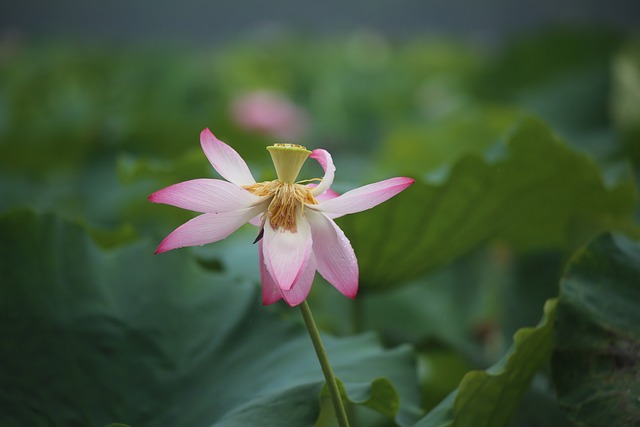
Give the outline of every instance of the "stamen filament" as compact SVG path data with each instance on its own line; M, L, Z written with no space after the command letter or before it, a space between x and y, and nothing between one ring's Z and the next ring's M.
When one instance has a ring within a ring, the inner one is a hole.
M317 204L316 200L311 193L310 189L303 185L276 180L272 181L258 183L242 187L254 194L261 197L271 197L267 211L265 220L269 220L272 227L276 230L281 227L288 231L293 232L297 231L296 215L299 209L303 213L305 204Z

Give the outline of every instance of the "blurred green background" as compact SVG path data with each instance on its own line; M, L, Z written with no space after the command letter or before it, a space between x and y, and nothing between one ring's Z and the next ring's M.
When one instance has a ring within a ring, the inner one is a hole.
M318 400L322 382L294 310L284 305L260 306L255 230L248 226L221 243L151 256L160 239L195 214L147 202L149 193L182 180L216 176L200 149L198 135L205 126L243 155L258 180L275 177L265 146L284 140L331 151L337 168L335 190L344 191L369 182L403 174L417 179L415 186L375 210L338 220L358 255L362 275L358 299L345 300L318 276L309 299L329 343L358 425L413 425L455 389L467 371L489 368L509 352L515 331L542 322L538 328L523 334L505 372L519 371L514 401L499 400L504 421L460 425L570 426L549 369L553 308L544 301L556 297L573 255L599 233L615 230L637 238L637 166L640 161L640 41L634 32L640 19L638 2L500 2L330 2L321 7L289 2L258 4L120 2L95 4L67 0L57 3L25 2L0 4L0 361L0 425L104 426L117 421L135 426L312 425L331 425L330 409ZM300 178L319 176L321 169L309 163ZM538 339L545 354L525 358ZM477 422L481 409L486 402L467 411Z

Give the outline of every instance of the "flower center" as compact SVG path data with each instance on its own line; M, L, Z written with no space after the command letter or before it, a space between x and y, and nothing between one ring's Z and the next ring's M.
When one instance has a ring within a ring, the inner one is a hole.
M296 233L297 229L296 216L298 211L303 212L305 203L312 204L317 204L316 200L311 193L310 189L301 184L283 182L278 180L263 182L242 187L250 192L261 197L272 197L264 217L262 221L269 220L272 227L276 230L282 227L285 230Z

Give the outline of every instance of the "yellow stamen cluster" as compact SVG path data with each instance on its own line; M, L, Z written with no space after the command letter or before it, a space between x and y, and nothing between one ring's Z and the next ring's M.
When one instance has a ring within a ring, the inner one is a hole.
M298 209L303 212L305 203L312 204L317 204L316 200L311 193L310 189L303 185L294 183L283 182L279 180L258 183L242 187L254 194L261 197L272 197L267 210L267 218L273 228L277 230L281 227L288 231L293 232L297 231L296 217Z

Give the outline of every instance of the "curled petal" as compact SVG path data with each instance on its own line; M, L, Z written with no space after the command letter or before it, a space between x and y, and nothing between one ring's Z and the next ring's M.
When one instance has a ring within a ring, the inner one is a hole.
M309 157L315 159L319 162L325 173L320 183L316 187L311 190L311 192L314 197L322 194L329 189L333 182L334 178L335 171L335 167L333 163L331 155L325 150L321 149L313 150Z
M188 181L178 183L157 191L149 196L149 200L154 203L162 203L198 212L224 212L233 211L249 207L259 202L261 197L256 196L236 185L227 181L211 179L195 179Z
M311 253L307 265L289 291L280 291L282 296L290 307L296 306L303 302L307 297L311 289L316 269L316 261L313 253Z
M179 227L170 234L164 239L156 250L156 254L162 253L177 248L188 246L196 246L215 242L223 239L227 237L241 226L259 213L264 207L260 205L236 211L216 213L205 213L194 218Z
M206 156L216 171L225 179L239 186L255 184L255 180L252 175L247 165L238 153L232 148L223 142L217 139L209 129L204 129L201 133L200 138L202 148Z
M404 177L396 177L364 186L347 192L335 198L321 202L317 205L311 206L315 210L323 212L330 218L337 218L341 216L370 209L396 195L415 182L413 179Z
M311 226L313 243L313 250L317 264L317 269L323 277L344 295L350 298L355 298L358 287L358 268L356 256L349 241L341 229L332 220L322 213L309 210L305 214Z
M295 233L281 228L274 230L269 220L265 220L263 243L263 253L266 267L280 289L285 291L289 291L306 266L311 252L312 245L311 232L308 222L300 215L297 216L297 229Z
M258 244L260 274L262 286L262 299L263 305L269 305L276 302L282 298L282 294L278 286L268 271L264 262L263 247L262 239Z

